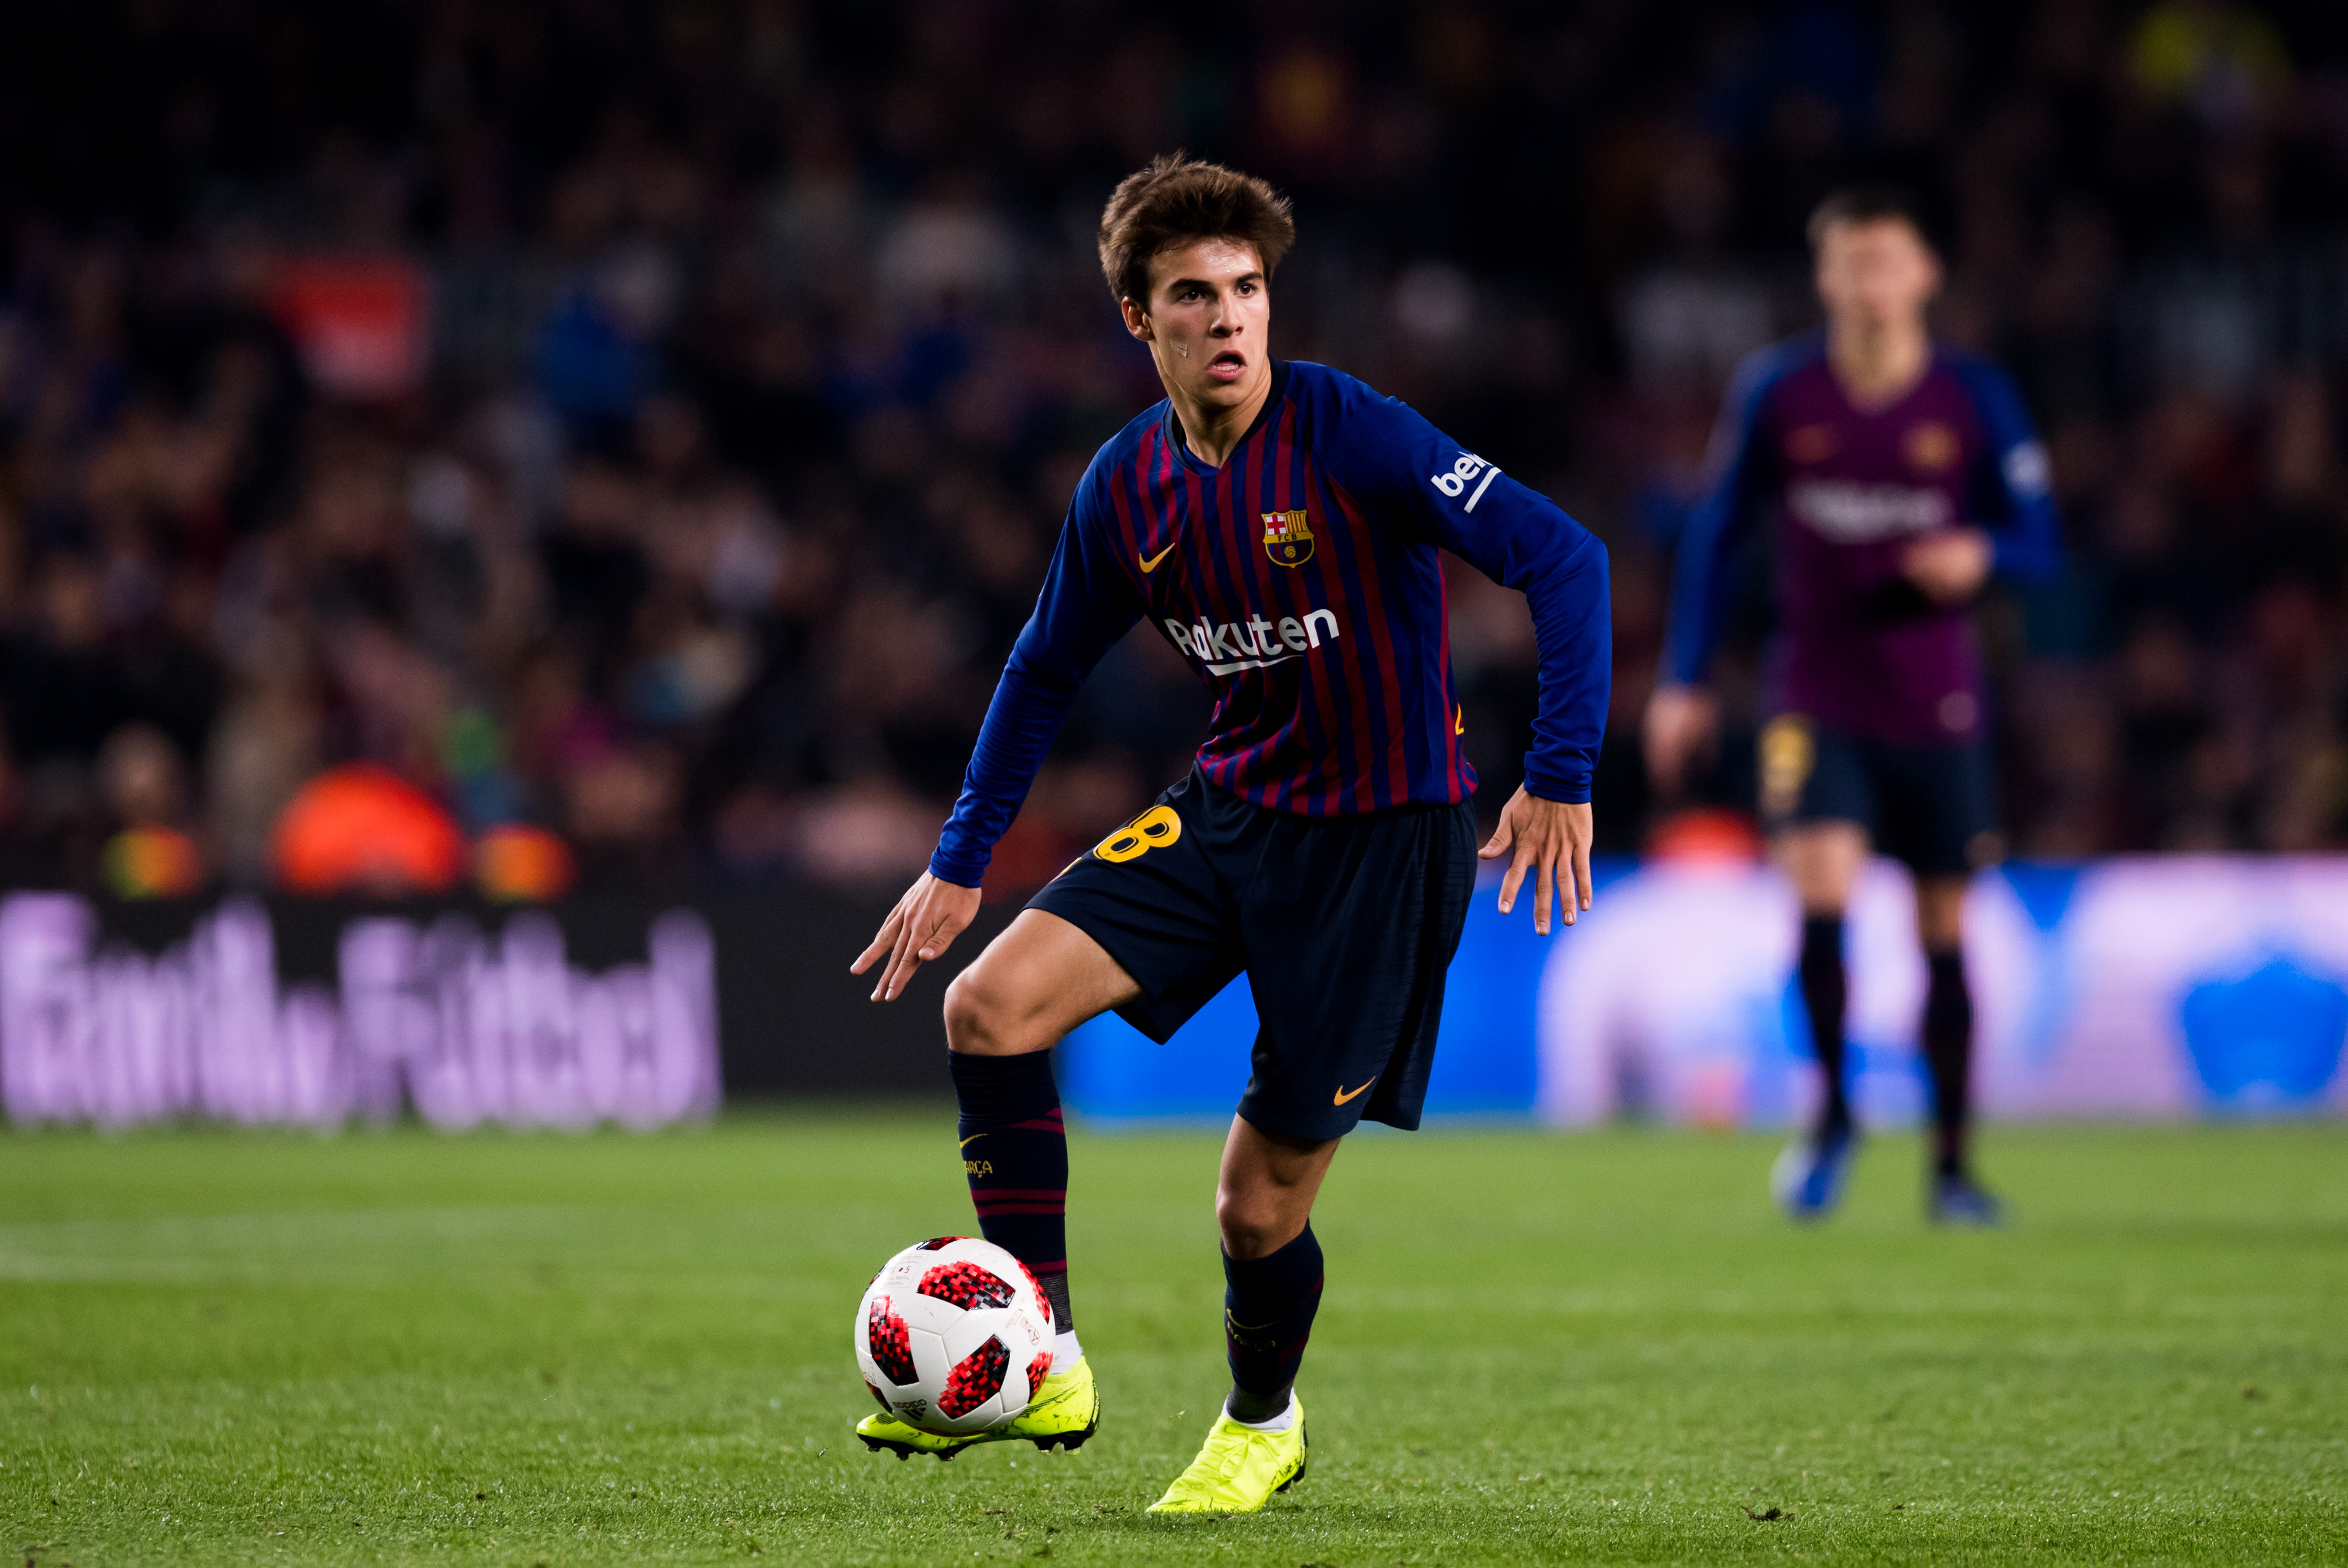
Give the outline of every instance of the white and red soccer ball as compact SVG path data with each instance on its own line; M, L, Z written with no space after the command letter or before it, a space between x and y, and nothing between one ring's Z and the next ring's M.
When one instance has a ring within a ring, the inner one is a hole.
M856 1357L868 1387L890 1416L934 1434L967 1434L989 1429L1023 1413L1051 1370L1055 1331L1049 1305L1032 1274L1007 1250L981 1239L947 1237L920 1243L891 1258L874 1277L858 1309L855 1329Z

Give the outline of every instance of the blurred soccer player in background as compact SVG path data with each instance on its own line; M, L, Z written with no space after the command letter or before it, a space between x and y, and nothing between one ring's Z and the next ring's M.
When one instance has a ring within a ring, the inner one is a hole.
M1081 681L1110 645L1143 618L1196 669L1216 697L1210 733L1188 778L1062 872L947 990L945 1016L966 1175L985 1236L1017 1254L1041 1280L1061 1332L1053 1372L1034 1407L992 1437L1076 1445L1097 1427L1099 1405L1069 1316L1064 1216L1068 1159L1049 1049L1080 1022L1112 1009L1160 1043L1238 975L1247 974L1261 1023L1251 1076L1227 1138L1217 1192L1232 1387L1198 1459L1155 1506L1172 1512L1253 1511L1303 1473L1307 1432L1292 1386L1323 1288L1322 1255L1308 1216L1339 1140L1363 1119L1417 1127L1446 983L1475 878L1474 776L1462 753L1438 549L1447 548L1528 597L1540 640L1540 710L1524 779L1480 854L1510 857L1498 900L1506 912L1530 874L1538 931L1590 906L1591 780L1606 709L1612 654L1604 547L1557 507L1351 376L1270 355L1270 277L1295 235L1286 201L1258 179L1175 157L1158 160L1117 188L1100 227L1101 263L1129 333L1148 346L1168 395L1103 447L1079 484L1038 603L995 689L958 802L932 861L853 967L882 966L874 998L891 999L971 922L991 851L1017 811ZM881 1416L858 1429L874 1449L948 1455L978 1438L940 1438Z
M1846 1073L1844 913L1869 845L1905 862L1915 875L1917 925L1930 973L1921 1035L1931 1078L1934 1133L1926 1210L1941 1222L1995 1225L2001 1207L1975 1179L1969 1160L1969 1073L1973 1021L1962 964L1962 904L1969 873L2001 854L1985 727L1983 671L1969 608L1993 573L2022 580L2051 573L2060 552L2046 458L2011 382L1993 366L1932 343L1924 315L1942 279L1940 263L1914 211L1896 190L1855 188L1828 197L1808 229L1826 327L1755 353L1737 371L1713 441L1709 490L1690 516L1679 550L1663 675L1647 713L1644 739L1651 778L1669 793L1715 731L1716 705L1703 683L1733 600L1737 547L1760 519L1776 520L1777 626L1766 691L1774 709L1758 739L1761 807L1803 913L1797 972L1825 1088L1815 1124L1785 1152L1772 1178L1776 1199L1797 1219L1822 1217L1837 1203L1856 1141Z

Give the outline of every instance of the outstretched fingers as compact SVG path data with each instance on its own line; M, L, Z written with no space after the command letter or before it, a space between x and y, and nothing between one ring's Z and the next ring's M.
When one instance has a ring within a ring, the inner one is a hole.
M889 975L883 978L887 994L880 999L891 1000L902 991L922 965L940 958L969 923L969 915L947 900L925 895L907 915Z
M909 913L900 929L888 967L875 994L877 1000L892 1000L901 993L924 960L919 949L926 934L919 929L922 924L933 923L933 917L925 918L926 912L917 909Z
M1500 887L1498 907L1503 914L1510 913L1529 872L1532 872L1535 896L1534 924L1538 934L1546 935L1552 931L1552 898L1566 925L1577 924L1579 913L1592 908L1594 891L1591 863L1591 809L1586 803L1552 805L1530 799L1522 789L1503 811L1499 827L1478 853L1488 861L1508 851L1511 857Z
M850 966L851 975L860 975L866 972L880 956L892 951L897 944L898 932L905 922L905 908L902 899L885 919L872 942Z
M1512 912L1516 898L1528 871L1534 864L1535 856L1533 847L1529 843L1519 840L1501 883L1498 904L1500 912L1505 914Z

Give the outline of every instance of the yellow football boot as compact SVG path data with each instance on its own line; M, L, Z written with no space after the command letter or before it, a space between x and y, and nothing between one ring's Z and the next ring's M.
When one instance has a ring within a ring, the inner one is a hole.
M951 1435L932 1434L881 1414L869 1415L859 1423L855 1432L872 1451L892 1451L901 1460L919 1454L929 1454L948 1461L964 1448L982 1443L1017 1439L1032 1440L1039 1450L1077 1449L1094 1434L1099 1425L1099 1398L1087 1358L1080 1356L1071 1367L1049 1375L1026 1409L1008 1423L983 1432Z
M1283 1432L1264 1432L1241 1424L1224 1414L1218 1418L1197 1459L1148 1511L1155 1512L1241 1512L1261 1511L1274 1493L1286 1491L1305 1475L1309 1447L1301 1399L1292 1392L1292 1421Z

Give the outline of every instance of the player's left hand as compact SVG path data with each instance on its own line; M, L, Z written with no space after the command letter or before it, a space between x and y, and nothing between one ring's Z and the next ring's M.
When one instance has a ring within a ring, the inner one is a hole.
M1588 803L1563 803L1533 797L1521 786L1504 808L1495 832L1478 852L1480 859L1490 860L1514 851L1500 888L1498 906L1502 913L1510 913L1529 868L1535 872L1534 922L1537 934L1549 934L1553 891L1562 906L1564 924L1575 924L1578 913L1591 909L1593 896L1590 858L1593 830L1592 807ZM1565 879L1570 868L1571 885Z
M1930 599L1941 603L1962 603L1972 597L1987 581L1993 564L1993 544L1988 534L1979 528L1959 527L1932 532L1912 541L1901 556L1901 573Z
M894 907L871 943L850 967L850 974L860 975L884 956L889 960L870 997L875 1002L891 1001L901 993L920 966L941 956L960 933L968 927L981 905L982 890L942 881L925 870Z

